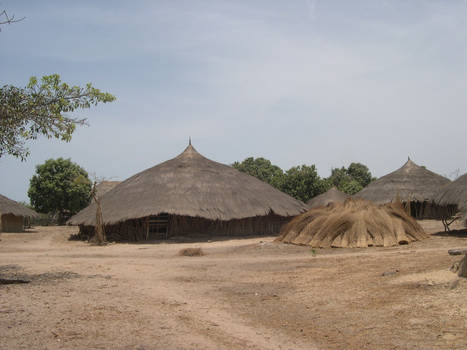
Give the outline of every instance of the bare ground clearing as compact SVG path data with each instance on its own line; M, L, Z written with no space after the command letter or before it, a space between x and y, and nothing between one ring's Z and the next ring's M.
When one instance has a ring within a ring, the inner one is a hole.
M458 232L451 235L435 234L429 239L409 245L388 248L348 249L317 249L272 243L273 237L205 241L193 243L121 244L98 247L66 239L77 230L72 227L40 227L23 234L0 234L0 278L31 281L24 284L0 284L0 349L321 349L467 349L467 280L460 280L448 269L459 257L447 255L447 250L453 248L467 248L467 234ZM181 248L201 247L205 255L197 257L178 256ZM429 233L439 231L442 226L439 222L425 221L423 225Z

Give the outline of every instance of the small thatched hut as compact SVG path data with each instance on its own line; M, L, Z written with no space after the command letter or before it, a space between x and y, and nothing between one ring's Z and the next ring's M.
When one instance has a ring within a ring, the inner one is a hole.
M276 240L282 242L321 248L332 247L350 247L391 246L399 244L405 244L428 237L419 224L406 213L401 203L375 204L367 200L349 198L344 203L332 203L325 207L318 207L298 216L283 227L281 234Z
M24 231L24 221L26 218L37 217L38 215L36 212L28 208L21 204L2 195L0 195L0 232L20 232Z
M229 166L212 161L202 156L190 145L179 156L141 172L118 184L101 198L101 203L106 235L109 240L147 240L194 234L242 235L249 234L274 234L279 232L283 223L306 210L306 205L256 178L241 172ZM80 225L80 234L89 236L93 234L96 220L96 205L93 203L70 219L69 224Z
M340 191L335 187L333 187L327 191L326 192L314 197L307 202L307 205L310 209L313 208L321 206L325 206L331 203L338 203L343 202L350 196Z
M459 211L466 215L467 215L467 174L464 174L454 181L441 188L435 196L434 203L440 207L446 209L442 213L444 219L456 214Z
M450 180L429 170L424 167L418 165L409 159L401 168L374 181L352 197L355 198L360 198L372 201L379 204L393 202L400 199L406 206L410 202L410 212L413 217L420 219L436 218L438 209L433 203L436 193L444 186L450 183Z

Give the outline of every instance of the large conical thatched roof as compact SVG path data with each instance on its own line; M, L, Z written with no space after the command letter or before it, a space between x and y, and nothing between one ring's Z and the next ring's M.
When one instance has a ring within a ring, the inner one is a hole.
M277 241L315 247L357 247L380 246L391 246L399 244L405 244L428 237L419 224L407 214L400 203L391 203L380 205L365 200L348 198L344 203L333 203L325 207L318 207L298 216L282 228L281 234Z
M330 203L339 202L343 202L350 196L340 191L335 187L333 187L327 191L326 192L314 197L307 202L307 204L309 208L313 208L321 206L325 206L329 204Z
M197 152L190 144L179 156L137 174L117 185L103 196L101 201L103 213L104 223L111 224L132 219L165 213L184 216L199 217L214 220L228 220L267 215L271 212L284 217L297 215L306 210L306 205L256 178L241 172L229 166L209 160ZM96 213L95 204L92 204L71 218L69 223L74 224L94 225Z
M409 159L401 168L372 182L352 197L357 198L361 198L373 201L376 203L386 203L394 201L398 197L403 201L419 201L421 202L433 200L439 189L450 182L450 180L427 169L414 163Z
M435 197L435 203L441 206L456 205L460 211L467 212L467 174L464 174L459 178L440 189Z
M33 217L35 217L39 215L34 211L17 202L6 197L2 195L0 195L0 215L5 214L12 214L16 216Z

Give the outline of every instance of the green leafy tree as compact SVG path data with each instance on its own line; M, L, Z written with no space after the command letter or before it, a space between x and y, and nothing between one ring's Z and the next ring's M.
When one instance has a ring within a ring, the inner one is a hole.
M351 179L347 181L342 182L339 189L343 192L347 194L352 195L362 190L363 188L359 182L354 179Z
M96 89L89 82L85 87L73 86L61 82L59 75L55 74L42 77L40 83L36 77L31 77L28 85L24 88L20 88L10 85L5 85L0 88L0 158L6 154L24 159L29 155L29 151L25 145L26 141L36 139L41 135L50 138L55 138L69 142L77 125L87 125L86 119L73 117L68 114L78 109L89 108L101 102L106 103L116 100L114 96Z
M341 184L348 182L352 179L347 172L347 170L344 166L340 168L334 168L331 170L331 174L328 179L331 185L336 187L340 189L341 188Z
M372 181L376 179L372 177L372 176L367 166L360 163L351 163L348 168L343 167L339 168L332 168L331 174L327 180L331 186L335 186L341 191L350 195L352 195L360 191Z
M375 178L373 178L371 173L366 165L359 163L351 163L347 170L348 175L350 176L359 183L362 187L366 187L371 181L375 180Z
M284 176L283 170L279 167L273 164L268 160L264 158L256 158L250 157L241 162L235 162L231 165L238 170L244 172L257 178L279 189L281 188Z
M77 164L68 159L59 158L57 159L49 159L43 164L36 166L36 173L31 179L28 194L31 203L35 210L41 213L52 213L58 215L59 223L64 223L66 219L73 215L85 207L90 203L92 185L85 170Z
M285 174L281 190L297 199L301 200L305 202L317 195L318 195L326 191L329 187L328 182L320 178L317 172L315 165L308 166L306 165L291 167Z

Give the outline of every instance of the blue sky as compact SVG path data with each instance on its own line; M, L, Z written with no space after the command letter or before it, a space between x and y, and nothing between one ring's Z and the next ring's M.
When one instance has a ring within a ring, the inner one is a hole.
M440 174L448 175L458 168L461 174L467 172L465 131L467 127L467 1L254 1L175 1L42 1L0 0L0 8L26 20L1 28L0 83L24 86L30 77L58 73L64 81L74 84L92 83L97 87L118 96L116 102L75 113L88 118L90 126L78 129L70 143L41 139L30 144L31 156L24 162L8 156L0 159L0 193L16 200L27 200L27 190L36 165L50 158L70 158L98 177L120 180L181 153L191 135L195 148L209 158L226 164L251 156L267 158L284 169L300 164L316 164L320 175L328 176L331 168L358 162L368 165L374 175L381 176L402 166L408 157Z

